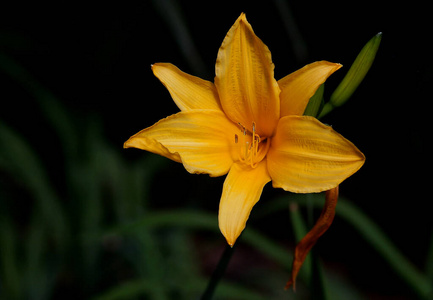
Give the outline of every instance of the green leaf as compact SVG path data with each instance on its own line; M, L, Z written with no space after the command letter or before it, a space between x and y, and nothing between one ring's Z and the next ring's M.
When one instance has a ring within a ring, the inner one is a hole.
M169 211L155 211L143 218L128 224L123 224L110 229L105 232L107 236L115 234L124 234L132 231L139 230L144 227L148 227L153 229L170 227L181 228L206 230L220 233L218 225L217 215L194 210L188 210ZM287 250L253 229L248 227L242 234L242 241L257 249L277 262L288 268L290 268L292 260L292 256Z
M2 167L24 183L32 194L36 201L35 206L43 217L43 221L46 227L50 229L50 233L56 241L56 245L61 253L66 253L69 230L66 220L66 216L61 206L62 201L59 198L54 187L51 182L42 162L34 150L23 137L3 123L0 127L0 143L3 147L0 147L0 160L3 164Z
M152 283L141 279L131 280L113 287L96 297L92 298L92 300L118 300L135 299L136 297L149 295L152 288ZM237 299L242 300L246 299L251 300L262 300L267 298L247 288L242 287L240 284L233 284L226 282L221 282L216 292L215 299ZM198 294L202 291L206 284L206 279L197 278L192 283L180 286L178 288L190 291L194 294Z
M389 238L369 217L343 197L339 197L339 201L336 209L337 217L340 217L353 227L365 240L369 244L380 254L393 270L405 282L418 294L421 299L432 299L433 292L433 288L426 275L419 271L400 251L392 242ZM323 204L323 199L318 195L312 195L308 199L303 195L292 194L290 200L304 206L311 204L317 208L322 208ZM277 211L285 208L287 204L287 197L283 197L272 202L272 208L269 212L273 210Z
M0 267L1 289L1 294L9 299L22 299L23 292L20 286L20 277L22 276L19 263L20 261L17 256L17 239L18 235L13 227L9 218L0 218L0 243L1 247L0 256Z
M68 157L75 157L78 151L78 134L75 130L71 115L66 110L59 99L55 97L52 93L36 80L32 74L20 64L10 57L1 52L0 53L0 71L16 81L34 97L45 117L51 124L53 129L57 131L59 137L65 153Z
M295 202L290 202L289 206L290 218L297 244L308 232L307 226L299 210L299 205ZM300 275L305 276L306 281L310 282L311 280L312 263L312 259L310 254L308 254L302 267L300 271Z

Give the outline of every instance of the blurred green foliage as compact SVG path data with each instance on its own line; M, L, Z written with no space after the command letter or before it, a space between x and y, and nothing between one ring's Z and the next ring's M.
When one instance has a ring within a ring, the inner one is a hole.
M167 164L166 160L155 156L147 156L132 163L125 160L118 151L105 140L97 118L87 118L85 126L88 130L84 135L80 135L74 122L57 99L35 81L21 66L4 55L0 55L0 65L2 70L22 83L35 97L43 109L44 116L56 130L61 141L62 159L67 169L66 176L68 199L63 199L51 182L46 169L30 145L20 134L3 123L0 127L0 168L4 178L1 182L2 206L0 233L1 249L1 293L9 299L48 299L64 292L65 285L72 284L74 289L81 287L77 295L97 299L132 299L145 295L151 299L190 299L196 297L205 287L206 279L197 262L198 251L194 248L192 240L195 231L206 231L215 236L219 236L216 215L197 210L179 209L175 211L154 211L147 206L150 179L157 170ZM338 215L354 226L365 240L378 250L396 271L422 296L428 296L432 289L426 278L405 259L375 224L343 198L338 205ZM265 299L271 295L278 296L283 280L279 277L274 283L261 280L262 287L254 289L232 282L224 282L218 287L216 299ZM282 270L290 270L291 256L286 248L273 242L249 227L241 240L280 265ZM15 215L12 208L14 199L8 186L11 182L17 184L33 202L28 219ZM287 198L299 205L312 205L320 210L323 200L320 195L293 196L274 201L264 210L268 215L274 210L287 209ZM345 299L349 290L353 299L362 297L338 280L332 283L332 299ZM291 211L291 218L300 232L296 236L301 237L307 232L296 209ZM311 276L311 262L306 264L303 278ZM170 228L170 232L165 235L157 234L161 228ZM343 285L344 294L339 290L339 285ZM303 294L298 292L297 297L302 298ZM321 97L324 90L318 90ZM112 216L108 223L107 216Z
M154 155L144 155L130 159L119 145L114 145L109 141L100 115L73 111L36 79L37 75L30 72L0 49L0 72L28 93L38 108L35 119L47 123L53 136L25 127L28 132L0 120L0 299L92 299L96 300L137 299L196 299L201 295L225 243L218 230L216 211L210 212L201 207L184 207L181 202L174 208L155 208L151 193L153 181L162 170L166 172L172 163ZM292 231L298 240L311 227L314 211L319 211L323 204L323 195L298 195L286 194L265 203L252 217L255 221L266 220L278 212L285 211L293 224L286 230L291 238L289 242L276 241L255 228L251 221L242 236L233 260L234 268L217 288L214 299L308 299L317 292L317 282L321 282L321 297L328 299L366 299L361 287L355 286L314 255L306 262L301 273L297 293L283 291L291 267ZM343 196L339 201L336 219L348 225L351 234L362 238L363 244L378 252L392 272L398 275L416 297L430 300L433 296L433 236L427 251L426 268L421 271L410 262L388 236L367 216ZM156 11L163 16L179 45L188 64L199 75L206 72L176 1L154 1ZM275 1L282 17L292 30L289 34L298 48L304 49L305 45L295 28L290 12L284 1ZM42 137L47 146L55 148L57 155L51 159L49 167L39 153L33 139L28 139L29 135ZM324 86L322 86L309 104L306 114L317 116L324 104ZM261 260L242 261L241 256L251 255L250 251L259 253ZM1 101L14 101L7 95L1 95ZM295 51L300 58L306 54Z

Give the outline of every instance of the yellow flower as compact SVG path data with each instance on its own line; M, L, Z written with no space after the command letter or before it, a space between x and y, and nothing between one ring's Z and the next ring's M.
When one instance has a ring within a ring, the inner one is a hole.
M153 72L167 88L180 111L137 133L125 142L124 148L133 147L149 151L182 163L189 173L206 173L213 177L228 174L224 183L219 209L219 226L229 245L233 245L244 228L252 208L258 201L265 185L272 180L273 187L297 193L314 193L332 189L358 170L364 163L364 155L349 141L329 127L312 117L302 116L309 99L323 82L334 72L340 68L340 64L321 61L310 64L278 81L274 80L274 67L269 49L255 34L245 15L241 14L227 34L219 50L216 65L215 84L182 72L172 64L158 63L152 66Z

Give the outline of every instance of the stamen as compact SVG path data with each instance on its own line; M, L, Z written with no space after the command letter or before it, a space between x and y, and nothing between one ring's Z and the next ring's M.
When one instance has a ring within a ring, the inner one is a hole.
M248 145L249 147L249 142L245 142L245 146L244 151L245 149L244 154L244 159L246 162L249 157L249 152L248 154L249 150L249 149Z
M241 123L238 123L240 129L242 133L242 138L235 134L235 143L238 144L239 142L239 161L251 166L251 167L255 168L258 164L266 155L269 148L270 143L266 139L262 140L260 136L256 132L256 124L254 121L252 124L252 132L248 131Z
M244 133L245 135L245 130L246 130L244 126L239 122L238 121L239 128L240 126L240 131Z

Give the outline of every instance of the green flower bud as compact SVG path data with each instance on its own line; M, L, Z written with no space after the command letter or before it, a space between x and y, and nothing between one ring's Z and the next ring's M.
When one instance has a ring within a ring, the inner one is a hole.
M343 105L352 95L360 84L366 75L370 68L374 60L380 44L382 36L382 32L380 32L372 38L362 49L356 58L346 75L330 97L330 101L324 106L320 117L322 117L331 111L336 107Z

